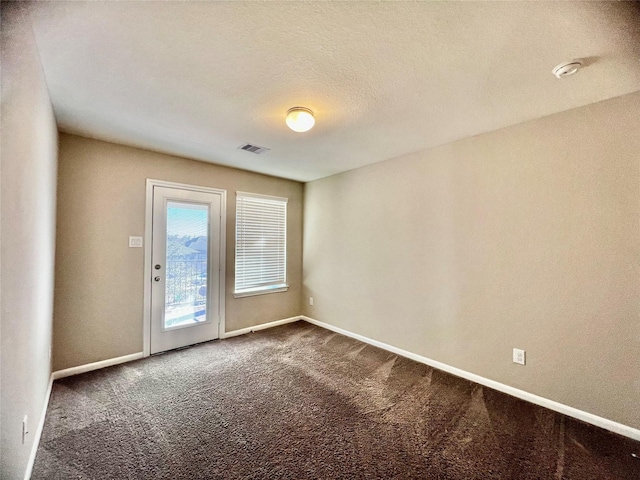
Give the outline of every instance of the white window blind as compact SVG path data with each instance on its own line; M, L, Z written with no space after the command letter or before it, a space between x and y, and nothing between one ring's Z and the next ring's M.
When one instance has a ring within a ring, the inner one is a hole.
M237 192L236 205L236 248L235 271L235 294L238 296L273 292L286 290L286 223L287 199L242 192Z

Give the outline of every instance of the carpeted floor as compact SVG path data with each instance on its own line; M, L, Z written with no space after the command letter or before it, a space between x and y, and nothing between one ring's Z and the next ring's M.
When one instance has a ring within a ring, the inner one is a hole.
M640 447L640 443L608 432L304 322L299 322L239 337L212 342L150 358L56 381L54 386L32 479L336 479L640 479Z

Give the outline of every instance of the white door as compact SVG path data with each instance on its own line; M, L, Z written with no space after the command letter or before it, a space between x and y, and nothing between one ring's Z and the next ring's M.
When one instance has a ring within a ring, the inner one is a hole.
M155 185L153 189L151 256L151 305L150 354L156 353L218 338L221 315L222 290L220 277L223 239L221 228L221 207L223 203L223 190L216 193Z

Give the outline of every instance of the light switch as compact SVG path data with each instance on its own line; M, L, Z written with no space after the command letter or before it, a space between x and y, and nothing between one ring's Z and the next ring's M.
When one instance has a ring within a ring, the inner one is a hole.
M139 236L129 236L129 247L138 248L144 247L143 246L143 237Z

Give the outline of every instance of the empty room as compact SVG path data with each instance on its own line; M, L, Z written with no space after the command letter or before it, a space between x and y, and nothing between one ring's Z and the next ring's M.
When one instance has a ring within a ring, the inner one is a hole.
M236 1L18 1L1 3L0 280L0 479L640 479L640 8L636 2Z

